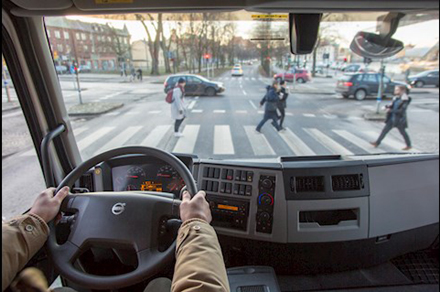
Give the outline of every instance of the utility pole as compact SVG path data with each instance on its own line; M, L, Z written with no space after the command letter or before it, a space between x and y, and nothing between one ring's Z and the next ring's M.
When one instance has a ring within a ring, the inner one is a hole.
M380 74L379 79L380 77L379 83L379 87L377 101L376 114L379 114L380 108L381 103L384 89L384 82L385 72L386 68L384 64L384 62L382 59L381 64Z
M9 85L7 79L6 71L5 66L5 61L2 55L2 74L4 82L5 89L7 97L7 101L9 102L13 102L12 101L10 93Z

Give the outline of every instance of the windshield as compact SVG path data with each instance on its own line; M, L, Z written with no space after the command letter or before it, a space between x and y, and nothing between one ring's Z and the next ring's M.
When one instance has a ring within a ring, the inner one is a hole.
M393 57L383 60L364 59L350 51L350 43L359 31L377 32L379 18L386 13L325 14L316 48L311 55L297 56L290 54L287 14L264 15L242 11L237 13L147 14L51 17L45 18L47 35L63 94L64 101L73 125L75 137L83 159L113 148L129 145L153 146L170 152L194 154L202 158L229 159L262 159L289 156L307 156L337 154L346 155L359 155L403 152L402 148L416 152L439 152L438 76L415 83L407 78L425 71L438 70L438 51L439 32L437 16L428 14L407 15L402 21L394 37L404 43L405 49ZM412 100L404 115L392 115L391 120L405 121L398 125L406 130L411 142L396 129L391 130L382 141L379 136L390 117L390 108L397 84L407 84ZM357 68L363 72L382 72L394 81L386 79L382 87L376 75L343 83L338 80L350 81L352 77L343 75ZM173 90L179 100L166 96L182 79L186 82L181 91ZM266 87L275 83L274 95L267 95Z

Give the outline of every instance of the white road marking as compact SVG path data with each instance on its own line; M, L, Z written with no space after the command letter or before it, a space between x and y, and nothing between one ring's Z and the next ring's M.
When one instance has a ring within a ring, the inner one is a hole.
M142 113L138 111L130 111L125 114L133 115L137 115Z
M403 136L402 138L402 142L398 141L394 137L390 136L390 132L384 139L382 142L382 144L387 146L400 152L401 152L404 147L405 147L405 143L403 141ZM372 141L376 141L378 138L380 134L373 131L364 131L363 133L369 137L370 137ZM421 152L417 149L413 148L410 152Z
M20 153L20 157L26 157L33 156L35 155L36 157L36 152L34 148L31 149L21 154Z
M325 118L330 119L335 119L338 117L335 115L324 115Z
M197 96L194 98L196 101L199 100L200 97L198 96Z
M108 133L114 129L116 128L114 127L102 127L79 141L77 145L78 145L79 150L81 151L89 146Z
M231 155L235 154L235 153L230 127L229 125L216 125L214 131L214 149L213 153L216 155Z
M312 156L316 155L314 151L309 148L301 139L288 128L287 127L285 132L279 132L279 133L281 137L296 155L301 156Z
M314 114L303 114L304 117L313 118L317 116Z
M21 115L23 113L20 111L17 112L8 114L2 115L2 119L5 118L7 118Z
M129 92L127 91L121 91L123 92L118 92L110 94L106 96L100 98L100 100L106 100L113 97L127 93Z
M121 112L108 112L110 113L106 113L105 116L117 116L121 114Z
M195 109L190 112L194 113L203 113L203 110L199 109Z
M340 136L346 140L352 143L358 147L362 149L368 153L383 153L386 152L379 149L375 148L371 145L371 144L355 135L345 130L333 130L336 134Z
M163 111L149 111L148 114L159 114Z
M223 114L227 112L224 110L214 110L213 113L218 114Z
M323 133L317 129L312 128L310 129L306 129L304 130L308 133L319 142L328 149L335 154L348 155L353 155L353 153Z
M77 136L86 131L90 128L87 127L79 127L81 128L73 129L73 132L76 137Z
M253 81L257 80L253 77L250 79Z
M239 114L246 114L249 112L245 110L237 110L236 113Z
M357 121L363 120L363 118L354 116L350 116L346 118L346 120Z
M254 109L257 110L258 108L257 107L252 100L249 100L249 102Z
M264 111L258 111L258 114L264 114Z
M195 107L195 106L197 102L198 101L193 101L189 104L188 109L191 110Z
M245 90L242 90L243 93L246 97L247 95L247 94Z
M274 156L275 154L274 150L273 149L266 138L263 134L257 133L254 126L245 126L245 131L248 138L252 147L253 151L256 156Z
M293 117L295 115L292 113L286 113L286 117L287 116Z
M153 147L157 147L163 138L171 128L171 126L169 125L159 125L161 126L157 126L154 130L150 132L146 138L142 141L140 145L144 146Z
M184 136L180 138L179 139L173 151L175 153L187 153L189 154L194 152L195 144L196 144L200 128L200 125L187 125L184 130L183 133Z
M132 126L134 127L129 127L125 129L109 141L96 151L95 151L94 155L119 147L123 146L126 142L139 132L143 127L141 126Z

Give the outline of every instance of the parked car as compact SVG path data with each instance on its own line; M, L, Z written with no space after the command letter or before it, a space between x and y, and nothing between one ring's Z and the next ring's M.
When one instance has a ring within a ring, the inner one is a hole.
M179 78L184 78L186 80L185 93L187 95L199 95L214 96L225 91L225 87L224 87L223 83L211 81L199 75L182 74L180 75L175 75L169 76L166 80L164 84L164 90L166 94L170 89L175 87L178 82Z
M234 76L243 76L243 70L241 66L242 65L236 64L233 68L231 72L231 75Z
M377 96L379 91L379 87L380 73L356 73L354 74L346 74L339 79L337 83L336 92L342 94L343 98L348 98L351 96L358 100L363 100L369 96ZM384 79L384 97L393 97L395 88L398 85L406 85L405 83L393 81L389 77L385 76ZM410 89L409 85L407 89Z
M362 67L362 66L358 64L352 64L348 65L342 68L342 71L346 73L356 73L363 68Z
M87 65L80 65L79 70L82 73L90 73L91 71L91 66Z
M410 85L417 88L421 88L425 86L434 86L439 87L439 70L434 70L430 71L426 71L413 76L408 76L408 81Z
M56 65L56 72L61 75L63 74L67 74L69 70L68 69L66 66L62 65L58 65L57 67Z
M294 80L299 83L306 83L311 81L312 77L309 71L305 69L292 69L283 73L279 73L274 75L274 79L279 80L279 81L284 80L288 82L293 82Z

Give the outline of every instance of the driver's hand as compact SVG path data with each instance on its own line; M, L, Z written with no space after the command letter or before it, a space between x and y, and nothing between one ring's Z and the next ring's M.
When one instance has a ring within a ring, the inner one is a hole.
M53 195L56 189L54 188L50 188L46 190L39 194L34 203L29 213L36 215L40 217L47 223L54 219L58 213L62 202L69 192L69 187L63 187L54 197Z
M209 223L212 221L212 217L209 205L206 199L206 194L204 191L200 191L197 195L195 195L192 199L190 193L186 191L183 194L182 202L180 206L180 216L182 221L184 222L191 219L201 219Z

